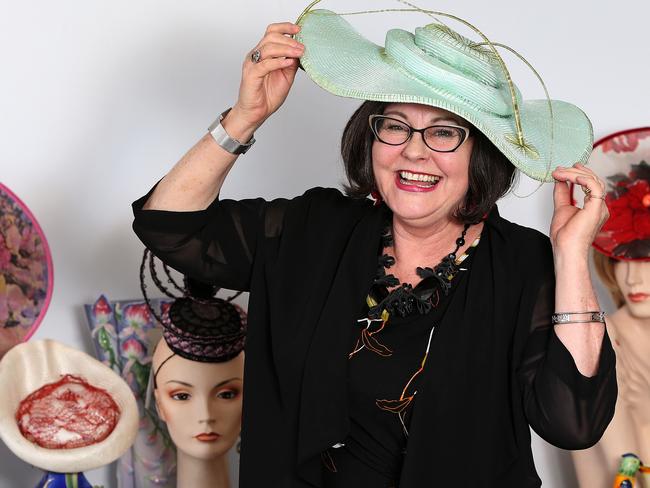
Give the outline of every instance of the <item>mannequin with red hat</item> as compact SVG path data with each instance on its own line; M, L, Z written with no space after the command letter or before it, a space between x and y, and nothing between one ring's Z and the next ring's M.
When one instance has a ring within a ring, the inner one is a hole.
M611 134L596 143L589 165L608 185L606 199L610 217L594 240L593 260L597 273L610 293L618 310L607 317L607 328L616 353L619 394L614 417L599 443L587 450L572 452L580 487L597 488L611 488L622 456L633 456L639 460L636 476L641 488L650 488L650 471L641 463L650 461L650 127ZM615 488L621 486L619 482L614 482Z

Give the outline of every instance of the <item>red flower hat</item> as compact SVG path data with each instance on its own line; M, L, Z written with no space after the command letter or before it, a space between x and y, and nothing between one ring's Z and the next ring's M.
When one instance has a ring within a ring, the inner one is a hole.
M588 164L607 184L606 203L610 213L610 217L594 240L593 246L600 252L615 259L628 260L650 260L650 127L646 127L614 133L596 142Z

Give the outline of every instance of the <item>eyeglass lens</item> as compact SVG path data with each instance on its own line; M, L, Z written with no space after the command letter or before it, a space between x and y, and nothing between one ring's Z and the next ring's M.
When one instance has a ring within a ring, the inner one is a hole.
M463 141L465 135L462 129L456 127L441 125L429 127L424 131L424 138L426 145L435 151L446 152L455 150ZM381 142L392 145L399 145L405 143L408 139L412 129L406 124L394 119L386 117L374 117L373 124L374 131L377 137Z

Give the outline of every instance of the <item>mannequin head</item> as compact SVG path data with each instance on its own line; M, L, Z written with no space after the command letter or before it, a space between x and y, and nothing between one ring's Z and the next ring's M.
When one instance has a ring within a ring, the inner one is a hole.
M614 301L619 308L626 304L631 316L642 319L650 318L650 261L626 261L613 259L595 251L593 255L596 269L601 279L610 292Z
M157 346L153 356L152 369L155 373L155 388L154 393L159 416L166 424L171 437L179 453L200 460L212 460L222 456L235 444L240 433L243 384L244 351L226 362L202 362L189 360L174 353L162 338Z
M640 261L617 261L614 266L614 274L618 285L630 313L634 318L645 319L650 318L650 262Z

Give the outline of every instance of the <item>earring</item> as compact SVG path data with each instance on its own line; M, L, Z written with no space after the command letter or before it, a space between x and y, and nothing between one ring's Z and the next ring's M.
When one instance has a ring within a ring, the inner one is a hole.
M381 194L376 190L373 190L370 194L371 199L374 201L374 206L376 206L380 205L383 201Z

